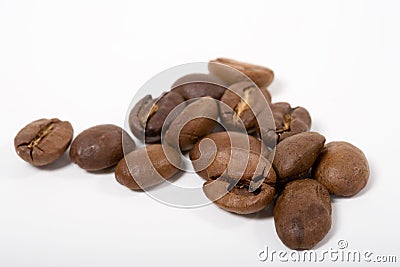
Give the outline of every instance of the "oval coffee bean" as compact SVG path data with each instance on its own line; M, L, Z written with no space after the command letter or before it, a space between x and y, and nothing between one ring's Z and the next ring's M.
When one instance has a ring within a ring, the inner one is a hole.
M184 102L183 98L180 94L173 92L163 93L158 99L152 99L151 95L147 95L140 100L133 108L129 116L129 123L132 133L139 139L148 143L155 143L160 141L161 135L162 127L168 127L170 120L166 122L166 118L175 107Z
M250 133L256 129L257 123L257 116L263 111L269 109L269 104L271 100L271 97L269 93L266 89L260 90L253 82L247 81L241 81L230 86L225 92L221 99L220 108L221 119L224 125L229 129L243 129L243 126Z
M125 156L118 164L115 170L115 179L121 184L133 190L147 189L148 188L161 183L166 179L170 178L180 170L175 166L179 166L180 162L180 155L178 151L168 146L164 146L160 144L153 144L133 151Z
M215 99L220 99L225 91L227 85L224 81L213 75L210 74L194 73L183 76L176 81L171 87L173 92L179 93L185 100L202 97L209 96Z
M231 148L238 148L253 151L262 155L268 160L272 155L270 151L265 147L261 141L254 137L239 132L229 131L227 132L220 132L212 133L207 135L197 142L191 150L189 155L193 165L194 169L198 175L205 179L209 178L206 173L205 169L210 165L216 156L216 152L224 149Z
M331 213L331 205L329 193L325 187L318 182L312 179L306 179L289 182L286 186L277 200L274 210L274 218L276 231L279 237L284 244L291 249L311 249L326 236L330 229L332 224Z
M249 78L261 88L264 88L271 84L274 78L274 74L273 71L265 67L238 61L232 59L224 58L218 58L214 60L211 60L208 66L210 73L215 75L219 77L230 85Z
M217 152L215 159L211 165L206 170L209 180L203 186L203 190L206 196L218 206L224 210L240 214L250 214L262 210L273 200L275 192L274 186L276 181L276 175L269 161L256 152L235 148L228 148Z
M300 176L306 172L311 168L324 146L325 141L325 137L318 133L314 132L303 132L289 137L285 139L276 146L273 164L275 170L280 179L292 178Z
M208 97L204 97L198 99L186 106L183 110L171 123L165 134L164 139L167 143L173 147L179 148L183 151L190 150L199 139L212 132L217 123L218 115L218 107L215 99Z
M368 162L365 156L361 150L349 143L345 142L331 142L326 145L320 154L313 168L313 177L316 179L326 187L330 193L339 196L353 196L363 189L367 184L370 174Z
M73 137L73 129L71 125L68 121L61 121L55 118L53 119L40 119L32 122L19 131L14 140L14 146L17 153L23 160L35 166L43 166L52 163L64 153L70 144Z
M123 129L115 125L107 124L92 127L82 132L73 140L69 153L71 160L81 168L90 171L95 171L104 169L116 165L124 156L124 152L127 153L131 151L135 148L135 143Z

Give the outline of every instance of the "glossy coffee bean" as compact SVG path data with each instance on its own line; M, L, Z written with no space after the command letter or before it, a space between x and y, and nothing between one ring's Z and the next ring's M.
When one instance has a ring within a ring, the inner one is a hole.
M265 147L261 141L254 137L249 135L238 132L231 131L229 132L220 132L212 133L207 135L197 142L191 150L189 155L193 165L194 169L198 175L205 179L209 178L205 170L212 162L216 156L216 152L225 149L233 148L237 148L252 151L263 155L267 160L273 156L269 149Z
M245 81L241 81L230 86L225 92L221 99L221 103L219 104L221 120L224 126L232 130L245 128L249 133L254 132L258 123L257 118L261 112L269 109L269 104L271 100L271 97L267 89L259 89L253 82Z
M301 250L306 249L311 249L325 237L329 231L332 223L331 214L332 213L329 193L325 187L315 180L311 179L291 181L286 185L283 191L278 198L274 210L274 218L276 231L279 237L284 244L291 249Z
M43 166L52 163L64 153L70 144L73 137L73 129L71 125L68 121L61 121L58 119L40 119L32 122L19 131L14 140L14 146L17 153L23 160L35 166Z
M221 78L223 80L229 85L245 80L249 78L261 88L265 88L270 85L274 78L274 74L272 70L268 68L248 63L242 62L236 60L225 58L217 58L216 60L211 60L208 66L210 73Z
M365 156L361 150L350 143L344 142L332 142L327 144L319 155L317 160L313 168L313 177L316 179L327 188L329 192L337 196L352 196L358 193L366 186L370 174L368 162Z
M164 139L166 143L176 148L179 148L183 151L189 151L199 139L212 132L217 123L218 115L218 107L215 99L208 97L204 97L196 100L186 106L176 117L171 123L165 134Z
M176 81L171 87L173 92L179 93L186 100L196 98L209 96L215 99L220 99L225 91L227 85L224 81L213 75L210 74L194 73L183 76Z
M206 196L218 206L224 210L240 214L250 214L262 210L273 200L275 192L274 186L276 181L276 175L269 161L256 152L235 148L227 148L217 152L214 160L209 167L205 170L209 180L203 186L203 190Z
M314 163L324 146L325 141L325 137L318 133L314 132L305 132L286 138L276 146L273 164L275 170L279 178L283 180L283 179L299 177L306 172L308 172Z
M168 127L170 120L166 122L166 118L175 107L184 102L184 100L181 95L174 92L163 93L159 98L154 99L149 95L147 95L138 102L133 108L129 116L129 121L130 129L137 138L148 143L156 143L161 141L161 133L163 126Z
M166 179L168 179L175 175L180 170L176 167L180 165L180 155L178 151L168 146L157 144L152 144L133 151L126 155L118 164L115 170L115 179L121 184L133 190L143 190L161 183Z
M135 148L135 143L123 129L115 125L109 124L99 125L90 128L80 133L72 142L69 154L72 161L73 162L83 169L90 171L95 171L105 169L116 165L124 156L124 152L127 153L131 151Z

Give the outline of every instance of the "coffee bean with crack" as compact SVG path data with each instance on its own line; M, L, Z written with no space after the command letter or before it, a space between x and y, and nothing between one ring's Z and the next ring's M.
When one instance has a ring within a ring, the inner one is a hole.
M195 100L187 105L175 118L171 123L168 129L165 133L163 140L168 144L183 151L187 151L191 149L197 141L206 135L212 132L217 123L218 115L218 106L215 99L208 97L204 97Z
M272 82L274 78L274 73L271 69L261 66L243 62L227 58L218 58L214 60L210 60L208 67L210 73L221 78L223 80L228 84L231 85L240 81L251 79L255 83L261 88L265 88L269 86Z
M73 140L69 153L71 160L81 168L90 171L96 171L105 169L116 165L124 156L124 152L127 153L135 149L135 143L125 131L118 126L110 124L106 124L102 125L98 125L87 129L82 132Z
M278 143L288 137L302 132L306 132L310 130L311 126L311 118L309 113L306 109L302 107L298 107L292 108L289 103L282 102L270 104L270 108L274 119L275 129L269 126L272 124L267 124L264 118L261 122L257 127L257 131L258 133L266 144L271 147L275 146ZM269 113L263 117L266 117L269 123L270 116ZM265 113L270 111L264 111Z
M217 152L228 148L237 148L245 150L253 151L260 154L266 158L272 160L273 154L261 141L254 137L243 133L232 131L226 132L218 132L209 134L199 140L191 150L189 155L193 165L194 169L198 175L205 179L209 179L206 169L211 164L215 157Z
M178 167L180 166L180 155L178 151L168 146L157 144L151 144L131 152L121 159L115 170L115 179L121 184L133 190L144 190L161 183L165 180L171 178L179 171Z
M151 95L147 95L137 102L131 111L129 117L129 123L132 133L139 139L148 143L156 143L161 141L161 132L163 127L168 127L170 120L166 122L166 119L173 109L185 101L180 94L173 92L169 92L161 95L159 98L153 99Z
M17 153L23 160L35 166L43 166L52 163L64 153L70 144L73 137L73 129L71 125L68 121L63 121L55 118L53 119L40 119L32 122L19 131L14 140L14 146Z
M311 179L293 181L287 184L282 192L277 199L274 211L274 218L276 231L279 237L284 244L291 249L301 250L306 249L311 249L322 240L330 230L332 222L331 215L332 211L330 198L328 190L321 184L315 180Z
M349 143L345 142L332 142L327 144L319 155L318 158L313 167L313 177L320 182L327 188L329 192L337 196L352 196L358 193L366 186L370 174L368 162L364 154L360 149Z
M181 94L185 100L196 98L209 96L215 99L220 99L225 91L227 84L222 80L212 74L194 73L183 76L176 81L175 81L171 87L172 91Z
M203 188L205 195L219 207L227 211L239 214L248 214L257 212L265 208L273 200L275 193L275 189L276 175L269 161L256 152L235 148L229 148L217 151L215 159L205 171L209 181L204 183Z
M273 166L279 178L278 180L283 181L299 178L308 173L324 146L325 141L325 137L318 133L314 132L305 132L287 138L281 142L276 146L274 159L273 162Z
M269 109L269 104L271 100L271 96L266 89L262 90L257 87L254 83L247 81L243 81L232 85L225 92L221 99L221 103L219 103L220 112L221 116L221 120L224 126L232 130L245 128L249 133L254 132L258 123L257 121L257 117L260 113Z

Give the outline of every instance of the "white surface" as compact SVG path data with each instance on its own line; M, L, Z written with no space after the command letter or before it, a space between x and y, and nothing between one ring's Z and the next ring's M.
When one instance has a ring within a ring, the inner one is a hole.
M103 123L123 124L126 110L136 90L154 75L167 68L188 62L203 61L224 56L268 66L276 72L276 79L270 88L274 101L285 101L308 108L314 120L313 129L324 134L328 141L339 140L349 141L363 150L370 161L371 175L368 187L353 199L335 199L333 205L334 224L328 236L317 246L318 250L337 248L338 239L347 239L350 249L399 256L399 183L398 101L400 58L399 1L220 1L143 1L139 4L132 1L14 1L0 0L0 87L3 95L0 99L0 109L2 121L0 144L0 266L204 266L228 263L232 266L261 266L269 263L258 261L257 254L266 245L275 250L286 249L276 235L272 218L261 214L246 217L232 215L213 206L197 209L177 209L160 204L144 194L129 191L118 184L112 174L90 174L69 163L67 156L49 168L35 169L19 159L13 149L13 138L21 127L33 120L44 117L57 117L72 122L76 134L88 127Z

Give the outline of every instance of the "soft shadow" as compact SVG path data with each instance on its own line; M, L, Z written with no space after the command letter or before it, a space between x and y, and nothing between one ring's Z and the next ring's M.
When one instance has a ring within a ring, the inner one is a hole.
M48 171L52 171L57 170L66 166L70 164L71 162L71 161L67 153L64 153L62 156L52 163L48 165L44 166L42 166L36 167L42 170Z
M283 92L285 87L285 85L283 81L279 79L274 79L274 80L268 88L268 89L273 96Z
M273 218L273 212L275 204L275 199L270 203L269 203L267 207L260 211L252 214L237 215L239 216L250 219L260 220L264 220L269 218Z
M87 171L88 173L98 175L108 174L113 173L115 169L115 165L110 167L109 167L105 169L94 171Z
M162 182L163 183L158 184L146 189L145 191L147 191L151 192L153 190L157 190L161 188L161 189L166 186L170 186L169 183L173 183L185 174L185 172L181 171L180 171L177 173L172 177L167 180ZM138 190L139 192L145 190Z

